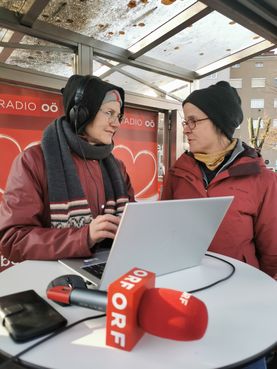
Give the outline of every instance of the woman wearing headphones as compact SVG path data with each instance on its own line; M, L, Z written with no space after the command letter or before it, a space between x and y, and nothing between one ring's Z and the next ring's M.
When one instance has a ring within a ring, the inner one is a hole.
M120 221L120 216L127 201L134 201L134 192L124 165L112 155L113 137L122 122L124 109L124 89L103 81L96 77L90 76L72 75L63 90L63 99L65 116L58 118L45 129L41 143L24 151L14 160L7 183L6 191L0 206L0 252L13 263L29 259L53 260L62 258L90 256L92 249L102 241L113 240Z

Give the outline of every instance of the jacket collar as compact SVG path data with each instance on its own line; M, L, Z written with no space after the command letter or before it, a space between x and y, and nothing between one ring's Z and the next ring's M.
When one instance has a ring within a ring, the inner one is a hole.
M253 148L249 146L238 138L238 142L229 159L220 170L218 174L222 172L224 169L229 168L224 173L228 176L237 176L254 175L260 173L261 169L261 160L259 160L260 154ZM191 172L189 173L199 174L200 169L197 163L194 159L192 153L186 151L176 162L174 166L170 171L177 174L177 172L184 170ZM231 164L235 162L235 165L231 165Z
M239 163L237 165L231 166L229 165L233 162L238 158L252 158L254 159L259 157L260 155L256 150L240 140L238 142L230 158L224 167L228 167L228 172L230 176L234 177L238 176L253 175L260 174L261 170L260 160L253 160L245 162Z

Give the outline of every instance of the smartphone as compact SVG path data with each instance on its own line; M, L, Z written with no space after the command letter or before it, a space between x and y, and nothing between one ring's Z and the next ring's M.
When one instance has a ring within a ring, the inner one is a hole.
M2 323L9 333L12 339L17 342L25 342L30 340L52 332L66 325L68 321L46 301L33 290L27 290L20 292L0 297L0 319L2 319Z

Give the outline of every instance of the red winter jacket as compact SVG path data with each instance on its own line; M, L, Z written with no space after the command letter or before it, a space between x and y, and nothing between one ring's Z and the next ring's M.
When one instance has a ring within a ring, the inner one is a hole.
M11 261L16 262L28 259L53 260L69 257L84 257L92 255L88 243L88 225L81 228L67 228L59 229L50 227L50 218L45 164L41 146L37 145L26 150L15 159L12 166L3 200L0 205L0 252ZM102 205L106 203L101 169L97 160L91 160L87 161L94 180L90 177L84 161L73 153L73 159L86 197L92 212L92 216L96 217L101 211ZM134 201L134 192L124 165L120 162L123 176L126 182L130 201Z
M231 162L223 167L205 188L202 172L195 159L188 153L183 153L169 171L165 181L161 200L225 196L234 195L234 199L211 244L209 250L243 261L262 270L269 275L277 277L277 175L266 168L263 161L254 150L244 145L245 150L237 155L232 155Z

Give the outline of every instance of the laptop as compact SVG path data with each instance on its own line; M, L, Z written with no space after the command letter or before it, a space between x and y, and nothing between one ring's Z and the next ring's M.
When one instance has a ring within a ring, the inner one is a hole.
M128 203L125 208L114 240L110 249L97 252L87 259L82 258L62 259L58 261L93 284L93 288L106 290L109 284L134 267L141 268L156 273L157 276L200 265L201 261L234 197L228 196L220 197L174 200Z

